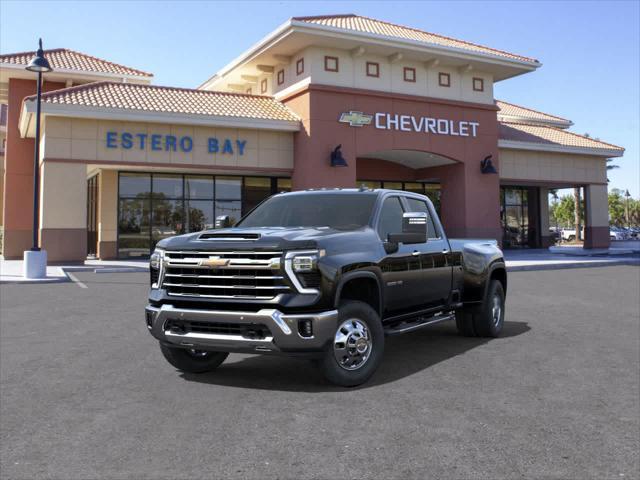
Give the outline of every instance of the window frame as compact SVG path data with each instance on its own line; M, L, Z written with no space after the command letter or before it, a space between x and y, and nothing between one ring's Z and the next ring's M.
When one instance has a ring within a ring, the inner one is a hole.
M479 77L473 77L472 80L472 85L473 91L480 92L484 92L484 79ZM480 88L476 88L476 82L478 82Z
M405 206L405 202L403 202L402 196L397 194L383 195L379 201L379 208L377 212L373 227L375 229L376 233L380 239L383 243L388 241L388 238L381 238L379 227L385 202L389 199L396 198L398 201L403 212L406 213ZM402 218L400 224L402 226ZM401 233L400 231L395 233Z
M268 88L268 82L266 78L265 78L261 80L260 87L261 94L265 94L267 92Z
M365 68L365 72L367 77L375 78L379 78L380 76L380 64L377 62L373 62L367 61L366 64ZM370 67L375 67L375 74L370 73L369 68Z
M417 75L416 68L412 67L403 67L403 78L405 82L416 83L417 79ZM407 77L407 75L410 71L413 75L412 79Z
M339 57L325 55L324 58L324 69L325 71L335 73L339 72ZM330 68L329 66L329 62L331 61L335 61L335 68Z
M296 75L300 75L304 73L304 57L302 57L296 61Z
M403 199L406 205L407 212L413 212L410 207L409 200L411 200L424 203L427 208L428 219L432 224L434 233L438 236L434 237L428 236L428 230L427 233L427 239L432 241L439 240L443 240L442 228L439 222L439 218L435 214L433 206L431 202L428 202L421 198L417 198L413 196L407 195L403 195Z
M451 74L446 72L439 72L438 75L438 83L440 87L450 88L451 86ZM443 79L447 79L444 82Z
M277 85L281 85L284 84L285 77L284 70L285 69L281 69L277 72L276 77L277 81Z

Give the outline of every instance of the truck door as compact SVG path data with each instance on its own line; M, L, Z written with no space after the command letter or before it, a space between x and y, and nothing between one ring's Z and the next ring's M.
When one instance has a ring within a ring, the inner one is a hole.
M410 197L405 197L407 211L414 212L425 212L428 216L427 226L428 230L428 241L423 244L410 245L415 252L419 252L421 267L421 278L420 287L421 303L427 306L437 306L447 302L452 288L452 266L449 261L450 255L448 242L442 232L437 228L434 219L435 214L425 201Z
M383 280L383 288L386 310L394 311L414 308L422 302L422 276L420 259L419 255L414 255L412 246L400 244L396 252L385 255L380 264ZM402 231L402 217L404 210L399 196L391 196L384 199L378 219L377 231L382 243L386 240L389 233L397 233Z

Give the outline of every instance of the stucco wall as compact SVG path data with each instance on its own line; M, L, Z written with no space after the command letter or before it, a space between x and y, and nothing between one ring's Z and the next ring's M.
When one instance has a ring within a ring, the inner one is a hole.
M499 173L501 179L533 181L566 182L574 184L601 183L606 183L606 159L592 156L546 152L525 151L500 148L500 163L501 167Z
M44 130L44 140L43 159L68 159L95 163L102 162L142 165L166 165L183 167L198 166L268 169L293 169L293 133L245 129L178 126L160 124L107 121L58 117L47 117ZM132 148L107 148L106 132L141 134L154 135L190 136L193 140L193 147L191 152L158 150L153 150L148 140L142 150L136 145ZM233 153L208 153L208 138L217 138L221 143L225 139L230 139L234 147ZM235 143L239 140L246 141L244 152L241 156Z
M275 94L299 82L306 80L313 84L325 85L375 90L384 92L405 94L480 103L493 104L493 79L491 74L478 71L461 71L456 68L442 65L430 66L422 62L404 58L396 61L385 56L366 54L354 57L350 51L323 47L309 47L292 56L291 63L285 66L277 66L273 74ZM339 67L338 72L325 71L325 56L338 57ZM379 64L379 77L371 77L366 74L366 62L374 62ZM404 81L404 67L414 68L416 72L416 82ZM450 74L451 83L449 87L439 86L438 74L441 72ZM472 81L474 77L484 79L484 88L482 92L474 91ZM277 70L285 69L285 81L281 86L276 83ZM299 76L296 72L296 63L300 58L304 58L304 72Z

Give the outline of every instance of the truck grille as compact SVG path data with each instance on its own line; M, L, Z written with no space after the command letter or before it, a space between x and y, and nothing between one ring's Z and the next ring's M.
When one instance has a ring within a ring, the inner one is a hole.
M260 252L256 251L238 252L202 252L168 251L165 254L162 278L162 287L166 290L168 295L186 297L263 299L271 299L279 294L288 292L290 288L285 279L282 267L282 252Z

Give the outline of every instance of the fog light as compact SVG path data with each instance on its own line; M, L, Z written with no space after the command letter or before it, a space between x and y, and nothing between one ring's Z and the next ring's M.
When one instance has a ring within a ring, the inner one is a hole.
M313 336L313 327L312 320L310 319L307 319L303 320L299 320L298 324L298 328L299 334L303 337L304 337L308 338Z
M149 311L145 311L145 315L147 327L150 331L152 329L153 325L153 321L154 317L153 313Z

